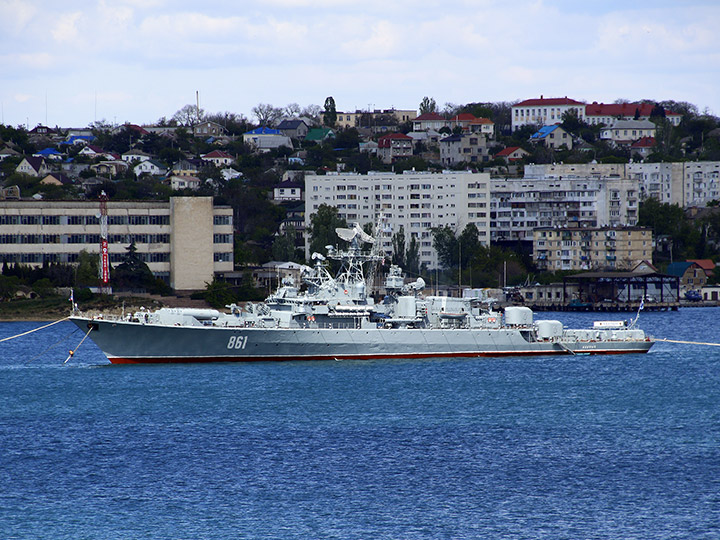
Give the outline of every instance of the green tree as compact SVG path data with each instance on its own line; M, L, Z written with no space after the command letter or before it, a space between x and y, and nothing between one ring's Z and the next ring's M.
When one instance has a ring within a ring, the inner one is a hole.
M0 278L0 299L9 300L13 298L16 292L20 287L22 283L19 277L12 275L7 275L3 274Z
M392 263L401 267L405 267L406 263L406 253L405 240L404 227L401 225L398 231L394 233L391 240L393 248L392 259Z
M90 253L83 249L79 254L75 278L75 286L97 286L99 282L99 255Z
M237 301L237 295L232 288L227 282L218 280L215 277L212 282L206 284L206 289L203 295L203 297L213 308L220 309Z
M347 227L346 219L339 217L337 208L323 204L318 209L316 213L311 216L310 221L310 253L314 252L325 253L325 245L337 245L338 239L335 229L339 227Z
M579 118L577 111L574 109L570 109L563 113L561 127L570 133L575 134L579 133L581 129L585 125L583 121Z
M458 261L458 240L453 229L448 226L438 227L432 229L433 241L433 246L437 253L440 264L445 268L450 268L457 267Z
M420 115L428 113L437 113L437 104L434 98L426 96L421 100L419 107L419 111Z
M415 236L411 236L410 241L405 254L405 269L407 274L414 276L419 275L420 271L419 248L419 244Z
M147 265L139 256L134 241L126 249L126 253L121 264L118 265L111 274L111 282L113 286L122 289L137 289L154 290L156 285L155 278Z
M337 114L335 101L333 97L329 95L326 99L324 103L324 109L323 120L324 124L330 127L334 127L336 123L337 119Z
M471 261L481 246L479 238L479 232L474 223L468 223L459 238L459 250L460 264L464 267L470 264Z
M295 261L297 258L295 242L296 236L296 229L289 224L285 229L283 233L276 236L272 246L272 255L274 260L281 261Z

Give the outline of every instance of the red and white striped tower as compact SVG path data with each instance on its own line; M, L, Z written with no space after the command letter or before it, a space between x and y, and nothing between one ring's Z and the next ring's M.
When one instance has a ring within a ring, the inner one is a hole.
M108 195L102 190L99 197L100 201L100 266L100 289L102 294L110 294L110 288L109 283L110 279L110 269L108 245L108 224L107 207Z

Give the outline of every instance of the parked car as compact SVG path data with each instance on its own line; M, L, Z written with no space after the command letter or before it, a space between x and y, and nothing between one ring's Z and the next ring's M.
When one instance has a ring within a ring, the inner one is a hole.
M699 291L695 290L689 290L684 295L686 300L695 302L696 301L701 301L702 297Z

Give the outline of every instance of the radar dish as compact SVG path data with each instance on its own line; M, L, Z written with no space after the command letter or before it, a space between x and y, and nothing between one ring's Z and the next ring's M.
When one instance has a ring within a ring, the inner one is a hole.
M325 260L325 256L324 256L320 253L316 252L312 252L314 253L310 257L314 260L318 260L323 261Z
M352 228L336 228L335 230L337 235L343 240L348 242L352 242L353 240L357 239L365 243L374 243L375 239L371 236L364 232L358 223L354 223Z
M355 226L354 230L356 231L358 236L363 242L368 243L374 243L375 239L360 228L359 224L356 223Z
M336 228L335 231L336 233L342 240L350 242L355 238L356 234L356 230L347 228Z

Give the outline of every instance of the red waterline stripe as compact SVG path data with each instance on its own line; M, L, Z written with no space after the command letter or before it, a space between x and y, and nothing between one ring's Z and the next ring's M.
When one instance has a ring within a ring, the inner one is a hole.
M301 356L267 356L209 357L139 357L123 358L117 357L109 358L110 362L114 364L174 363L197 363L230 362L279 361L338 360L408 359L472 357L532 356L565 355L571 355L570 351L559 350L555 351L514 351L492 352L431 353L389 354L370 354ZM615 349L611 350L589 350L575 351L580 355L648 353L646 349L626 349L620 350Z

